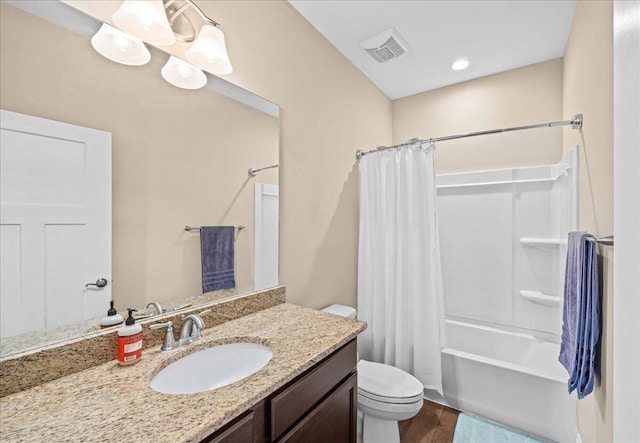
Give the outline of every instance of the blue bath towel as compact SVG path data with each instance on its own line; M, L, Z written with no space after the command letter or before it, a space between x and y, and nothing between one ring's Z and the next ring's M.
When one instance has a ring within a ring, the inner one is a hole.
M601 329L600 294L596 243L588 241L589 234L578 232L569 233L566 268L563 315L562 337L559 360L569 373L568 388L569 393L576 389L579 400L593 391L596 372L599 365L599 345Z
M200 228L201 251L202 265L202 289L204 293L222 289L229 289L235 287L234 269L234 242L235 228L232 226L205 226Z

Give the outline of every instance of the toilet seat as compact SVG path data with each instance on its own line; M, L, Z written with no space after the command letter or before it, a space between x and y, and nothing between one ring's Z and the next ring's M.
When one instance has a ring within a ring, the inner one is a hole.
M390 397L386 397L373 394L364 390L358 389L358 395L374 401L390 404L395 404L399 405L404 404L412 404L422 400L424 398L422 393L412 397L402 398Z
M397 368L383 364L362 360L357 363L358 377L358 394L371 400L377 401L390 404L411 404L422 401L424 388L421 382L411 375Z

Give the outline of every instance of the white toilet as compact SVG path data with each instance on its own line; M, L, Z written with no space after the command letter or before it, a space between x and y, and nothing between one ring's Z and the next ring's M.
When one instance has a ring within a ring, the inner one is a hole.
M398 421L412 418L419 412L423 405L423 385L418 379L400 369L387 365L363 360L359 360L357 365L358 375L358 439L364 443L399 443ZM356 318L356 310L351 307L334 304L321 311L354 319ZM359 422L362 413L362 423Z

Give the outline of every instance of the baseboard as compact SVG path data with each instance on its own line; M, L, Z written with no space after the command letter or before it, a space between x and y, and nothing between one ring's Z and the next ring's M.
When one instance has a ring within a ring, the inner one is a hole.
M424 399L447 407L462 411L458 407L448 403L445 398L441 397L439 393L434 390L424 389L423 394Z

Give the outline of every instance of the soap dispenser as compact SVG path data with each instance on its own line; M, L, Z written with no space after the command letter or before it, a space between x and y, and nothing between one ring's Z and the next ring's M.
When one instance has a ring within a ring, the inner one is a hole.
M125 325L118 330L118 363L121 365L130 365L139 361L142 356L142 341L143 339L142 326L136 323L132 313L138 309L128 308L128 317L125 322Z
M100 324L100 328L103 329L123 324L124 319L122 315L118 314L114 307L114 302L112 299L110 302L110 308L107 313L108 316L102 317Z

